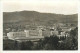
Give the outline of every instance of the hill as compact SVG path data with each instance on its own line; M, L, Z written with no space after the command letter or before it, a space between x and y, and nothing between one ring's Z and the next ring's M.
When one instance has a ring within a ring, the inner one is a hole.
M51 13L42 13L34 11L19 11L15 12L3 12L3 23L10 23L23 24L30 24L43 25L48 25L59 22L66 23L77 23L78 19L78 14L68 15L59 14Z

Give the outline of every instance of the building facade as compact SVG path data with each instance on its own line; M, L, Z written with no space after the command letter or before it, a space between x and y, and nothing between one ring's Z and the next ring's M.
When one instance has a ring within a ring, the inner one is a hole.
M42 30L25 30L22 32L11 32L7 33L8 38L14 40L34 40L44 38L44 36L42 36Z

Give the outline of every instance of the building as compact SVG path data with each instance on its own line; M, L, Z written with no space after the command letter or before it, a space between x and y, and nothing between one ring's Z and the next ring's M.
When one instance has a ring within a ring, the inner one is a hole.
M8 37L7 36L3 36L3 40L8 39Z
M29 40L34 41L44 38L44 36L42 36L42 30L23 30L25 31L17 32L11 32L7 33L8 38L14 40L23 41L27 40L25 41Z
M62 37L65 37L63 38L68 37L69 37L69 33L67 33L63 31L64 32L62 32L56 36L60 38L59 39Z
M46 30L42 31L42 36L46 37L50 37L51 35L51 31L49 30Z
M64 32L69 31L70 31L72 30L68 27L59 27L63 30L61 31L66 31Z
M51 31L51 35L58 35L59 34L58 31L54 30L55 31Z
M3 32L3 39L5 39L3 40L8 39L7 35L8 34Z

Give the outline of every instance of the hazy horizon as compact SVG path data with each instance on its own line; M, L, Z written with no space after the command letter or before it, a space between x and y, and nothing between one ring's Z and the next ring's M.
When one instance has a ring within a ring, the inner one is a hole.
M21 1L17 0L13 1L7 0L8 1L4 0L3 3L3 12L11 12L22 11L26 10L24 11L35 11L43 13L49 13L62 14L66 15L73 14L77 14L78 12L77 13L78 8L77 5L77 1L75 0L76 1L72 1L66 0L68 1L62 1L64 0L60 1L59 0L57 1L53 0L49 1L50 0L45 1L45 0L44 1L40 0L35 0L31 1L27 0L23 1L25 0L22 1L22 0Z
M24 12L28 11L32 11L32 10L21 10L23 11L18 11L6 12L2 12L4 13L8 13L19 12L26 11ZM33 12L45 13L55 14L59 14L60 13L56 13L44 12L34 11L34 9ZM63 15L72 15L77 14L79 13L75 13L71 14L60 14Z

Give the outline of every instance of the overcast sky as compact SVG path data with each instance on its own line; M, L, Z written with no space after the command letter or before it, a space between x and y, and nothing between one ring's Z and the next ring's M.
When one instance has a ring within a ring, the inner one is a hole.
M33 11L34 9L34 11L45 12L50 13L63 14L73 14L77 13L78 8L77 7L77 0L55 0L57 1L53 0L3 0L2 4L3 2L3 10L4 12L8 12L19 11L27 10L31 11L29 10Z

